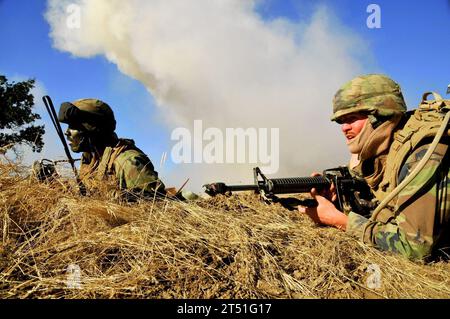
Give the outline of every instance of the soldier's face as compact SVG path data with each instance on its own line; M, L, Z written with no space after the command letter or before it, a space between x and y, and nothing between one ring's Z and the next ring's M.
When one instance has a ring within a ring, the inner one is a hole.
M339 119L341 124L341 129L345 136L348 144L359 134L364 127L368 119L367 115L363 114L355 113L354 113L343 116Z
M88 139L85 133L76 129L74 129L69 126L69 128L67 129L65 134L69 143L70 149L74 152L85 152L89 151L89 148Z

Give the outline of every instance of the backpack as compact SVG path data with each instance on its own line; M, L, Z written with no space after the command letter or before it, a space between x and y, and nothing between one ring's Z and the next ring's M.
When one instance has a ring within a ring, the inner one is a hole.
M417 109L407 112L406 121L402 128L395 132L393 136L393 140L386 159L386 165L383 179L378 188L377 197L382 200L381 204L377 207L372 216L373 219L392 199L396 198L398 194L408 183L406 179L412 180L414 176L409 176L399 185L398 177L401 169L408 156L418 147L427 140L434 139L431 148L445 137L448 137L450 133L449 123L450 109L450 100L443 99L440 95L434 92L427 92L423 94L422 101ZM427 100L429 95L434 95L434 100ZM410 175L415 175L415 169ZM427 161L424 157L423 165ZM421 164L421 160L417 166Z

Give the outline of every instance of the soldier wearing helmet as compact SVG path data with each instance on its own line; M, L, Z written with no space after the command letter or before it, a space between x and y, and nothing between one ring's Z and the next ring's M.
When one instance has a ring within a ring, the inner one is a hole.
M136 147L133 140L118 138L115 132L116 123L113 111L106 102L96 99L81 99L76 101L62 103L59 111L58 118L60 122L68 124L66 134L71 150L82 154L80 169L80 177L84 183L89 184L89 180L96 180L100 181L111 180L118 184L118 188L124 191L123 194L132 195L130 198L137 194L146 195L154 194L165 195L165 187L154 168L150 160L140 149Z
M422 259L438 256L450 256L445 250L450 246L450 204L448 196L450 182L449 167L448 138L441 138L422 168L405 188L396 187L416 168L430 146L430 135L424 132L425 123L416 120L416 127L410 124L417 113L406 112L406 107L402 93L398 84L384 75L372 74L357 77L342 86L334 96L332 121L339 123L351 155L349 169L355 177L364 179L370 187L376 199L375 203L380 204L397 188L398 194L386 205L382 205L370 218L366 218L355 212L340 212L332 203L336 196L317 193L315 189L310 192L319 204L314 208L299 207L299 211L306 214L318 223L339 228L364 242L381 250L394 252L412 259ZM408 142L411 147L406 148Z

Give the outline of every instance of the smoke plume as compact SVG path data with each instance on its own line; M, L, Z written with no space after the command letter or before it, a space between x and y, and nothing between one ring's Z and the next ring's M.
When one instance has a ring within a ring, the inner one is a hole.
M259 2L247 0L128 0L63 1L49 0L46 17L51 27L51 37L56 48L79 57L102 55L117 66L121 72L142 82L156 100L168 128L173 129L180 126L192 129L194 120L203 120L203 128L216 127L225 132L225 128L280 128L280 169L276 175L302 175L331 166L345 163L349 157L338 127L330 122L332 96L342 84L361 72L362 61L353 53L364 51L364 43L345 29L326 7L319 7L309 21L290 21L285 19L265 20L255 10ZM202 182L218 180L238 182L251 179L250 168L256 165L204 164L182 164L166 179L177 184L187 176L191 176L191 188L198 189ZM68 6L79 6L80 28L74 28L67 20L73 18Z

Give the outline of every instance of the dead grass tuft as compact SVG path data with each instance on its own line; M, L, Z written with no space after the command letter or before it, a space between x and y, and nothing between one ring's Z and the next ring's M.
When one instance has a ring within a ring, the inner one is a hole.
M443 262L426 265L409 261L397 256L381 253L357 242L338 230L314 226L307 218L295 212L290 212L277 205L267 206L250 194L228 197L219 197L192 203L169 201L142 201L131 204L119 202L100 194L89 197L79 197L75 186L57 180L50 184L37 184L27 177L23 168L11 163L1 163L0 168L0 298L294 298L450 298L450 264ZM381 270L381 288L369 289L366 283L371 274L367 269L375 263Z

